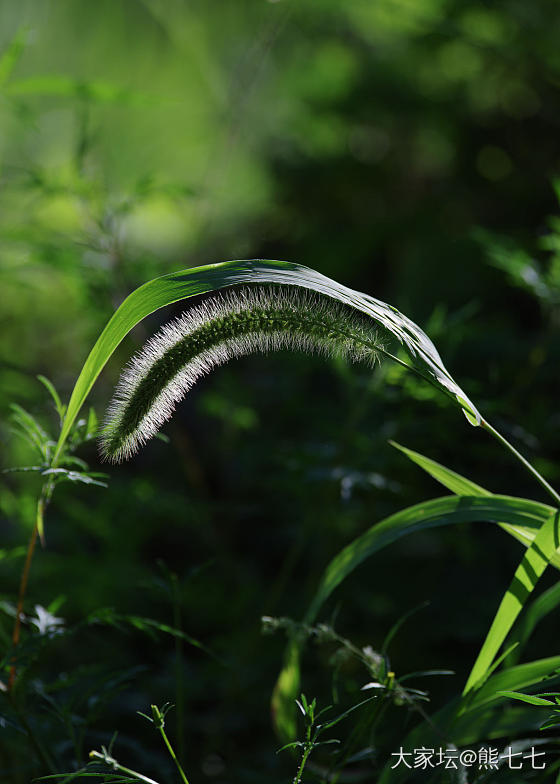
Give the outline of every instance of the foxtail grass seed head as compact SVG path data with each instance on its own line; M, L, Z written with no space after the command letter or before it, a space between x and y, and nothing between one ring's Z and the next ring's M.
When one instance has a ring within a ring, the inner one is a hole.
M234 358L254 353L285 349L316 353L327 357L340 356L350 361L360 361L372 366L378 358L381 345L372 321L333 299L298 287L282 286L235 289L226 294L210 298L162 327L129 362L123 371L106 414L101 441L101 450L104 458L115 462L131 457L172 415L176 405L201 377Z

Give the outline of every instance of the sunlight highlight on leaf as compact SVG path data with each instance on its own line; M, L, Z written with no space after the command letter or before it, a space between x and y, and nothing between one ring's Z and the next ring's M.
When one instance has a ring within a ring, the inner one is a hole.
M392 354L394 360L408 367L454 399L468 416L472 424L481 424L481 416L472 402L447 371L433 343L417 325L393 307L368 295L350 289L309 268L291 262L267 260L225 262L189 269L159 277L150 281L132 292L112 316L86 360L71 397L57 447L55 459L59 455L74 420L96 379L115 349L130 330L144 318L160 308L186 298L236 285L270 283L300 287L323 294L368 316L390 337L409 355L410 365Z
M398 540L412 533L433 528L469 522L479 522L499 524L505 522L512 525L531 530L535 536L550 518L554 510L549 506L525 499L502 496L481 497L467 496L447 496L412 506L393 515L374 525L340 551L325 569L317 590L304 618L304 623L311 624L328 598L340 583L369 557ZM276 725L280 734L293 726L293 700L297 696L296 692L290 693L289 688L299 688L299 653L302 646L295 638L289 645L286 662L277 682L274 695Z

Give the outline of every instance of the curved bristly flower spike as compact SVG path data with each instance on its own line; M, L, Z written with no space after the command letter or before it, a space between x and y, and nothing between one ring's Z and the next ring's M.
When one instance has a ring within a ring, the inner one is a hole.
M383 349L372 319L327 296L298 287L271 285L266 287L235 289L224 295L211 298L162 327L131 360L123 372L108 410L102 436L102 453L105 458L115 462L131 457L172 416L175 406L201 377L234 358L258 352L287 349L316 353L326 356L339 356L373 366Z

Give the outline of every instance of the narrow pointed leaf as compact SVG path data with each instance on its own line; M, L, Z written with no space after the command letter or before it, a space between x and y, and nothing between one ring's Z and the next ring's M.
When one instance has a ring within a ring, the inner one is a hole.
M267 260L225 262L189 269L156 278L141 286L130 294L113 315L87 358L71 396L58 443L55 458L59 456L74 421L96 379L115 349L130 330L144 318L158 309L183 299L221 289L227 286L268 283L301 287L330 297L371 317L383 331L408 353L412 365L406 365L458 402L473 424L480 424L481 416L473 404L447 371L433 343L417 325L393 307L370 296L350 289L304 266L288 262ZM391 354L396 361L406 364Z
M490 491L435 461L417 452L401 445L393 441L388 442L404 454L412 461L450 491L458 495L489 496L493 495ZM511 525L502 521L499 526L527 547L534 541L535 530L521 526ZM560 554L555 554L551 562L560 571Z
M503 690L496 693L500 696L517 700L536 706L541 706L556 707L556 703L552 701L535 696L517 692Z
M466 708L461 713L468 713L500 698L498 693L502 691L515 691L527 688L540 683L543 679L556 676L560 673L560 656L555 656L514 666L494 674L486 681L482 687L471 695L467 695L464 701Z
M5 85L4 90L10 96L60 96L75 99L79 99L93 103L117 103L121 105L147 105L162 101L157 95L139 91L135 91L122 86L102 81L87 81L57 74L40 74L40 75L14 80Z
M24 433L27 434L29 440L37 449L41 455L46 456L46 443L48 440L48 435L37 421L31 414L18 404L12 403L10 407L12 411L12 421L19 426Z
M554 510L550 506L524 499L501 496L477 497L446 496L410 507L387 518L373 526L339 552L326 568L317 591L305 616L305 623L312 624L325 601L342 581L370 556L408 534L436 527L475 521L497 523L504 521L536 533L549 519ZM301 643L293 638L288 645L284 667L278 679L274 692L272 702L276 727L281 737L288 739L294 736L293 702L299 690L299 658Z
M377 698L378 697L374 696L366 699L352 706L341 714L333 719L325 723L323 726L324 729L328 729L333 727L357 709Z
M421 530L464 522L490 522L498 524L503 520L536 532L550 519L554 511L551 506L526 499L495 495L487 497L457 496L443 497L412 506L387 518L371 528L347 546L331 561L324 574L311 605L305 617L307 624L315 619L320 608L338 584L362 562L379 550L408 534Z
M389 443L449 490L458 495L485 496L490 496L493 494L481 486L431 459L394 441L390 440Z
M534 600L520 619L518 624L514 629L508 639L508 643L517 643L515 650L507 657L507 661L510 666L517 662L524 645L530 637L537 624L545 617L560 605L560 582L557 583ZM553 563L557 560L558 556L555 556Z
M42 375L38 375L37 378L45 387L51 396L60 419L62 421L65 412L64 407L56 390L54 386L50 380L46 377Z
M0 56L0 88L4 88L14 68L24 52L28 36L28 31L24 28L20 28Z
M528 549L516 571L511 584L503 598L497 613L467 681L464 691L465 694L476 686L484 677L521 610L545 569L560 546L560 535L559 531L560 511L552 511L536 535L532 545Z

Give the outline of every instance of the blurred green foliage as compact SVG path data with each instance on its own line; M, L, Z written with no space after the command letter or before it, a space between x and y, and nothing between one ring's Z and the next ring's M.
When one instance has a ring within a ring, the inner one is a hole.
M47 375L66 401L86 354L115 307L142 281L173 270L224 259L260 257L295 260L393 304L427 329L457 381L557 486L560 478L558 397L560 250L558 203L560 96L559 6L555 0L476 2L460 0L219 0L41 0L0 1L0 389L2 468L30 464L29 448L9 431L9 403L19 402L50 430L58 418L36 374ZM73 634L49 637L27 670L29 716L62 770L78 762L67 728L74 722L86 734L82 754L120 730L120 757L168 782L174 771L135 713L152 703L177 702L180 743L195 781L286 781L290 755L275 756L275 738L265 719L284 643L260 636L259 618L276 613L300 619L326 563L341 547L377 520L439 490L386 444L389 437L423 452L498 492L533 496L536 490L483 435L462 424L444 399L394 365L371 372L302 357L280 355L242 360L199 384L166 430L170 442L156 441L130 464L112 470L108 489L62 485L46 517L46 549L35 554L26 611L37 605L64 619ZM432 604L409 619L391 646L396 672L439 666L456 670L459 677L433 682L434 703L458 690L519 557L518 547L498 531L475 530L477 548L469 531L425 532L400 543L349 579L330 603L341 632L360 646L379 646L396 619L426 598ZM15 597L41 480L31 475L5 474L0 499L2 640L8 647ZM14 716L8 715L0 748L0 770L15 783L29 780L30 769ZM213 652L214 657L163 632L153 639L133 624L84 622L103 608L183 630ZM328 655L310 650L306 688L323 705L330 702ZM92 402L101 413L120 369L115 360L93 390ZM135 329L116 358L124 361L162 320L160 314ZM557 652L545 629L532 640L535 655ZM91 443L79 453L94 470L103 470ZM357 675L350 664L341 676L349 689ZM107 709L96 711L96 694L107 695ZM387 727L388 744L399 734Z

